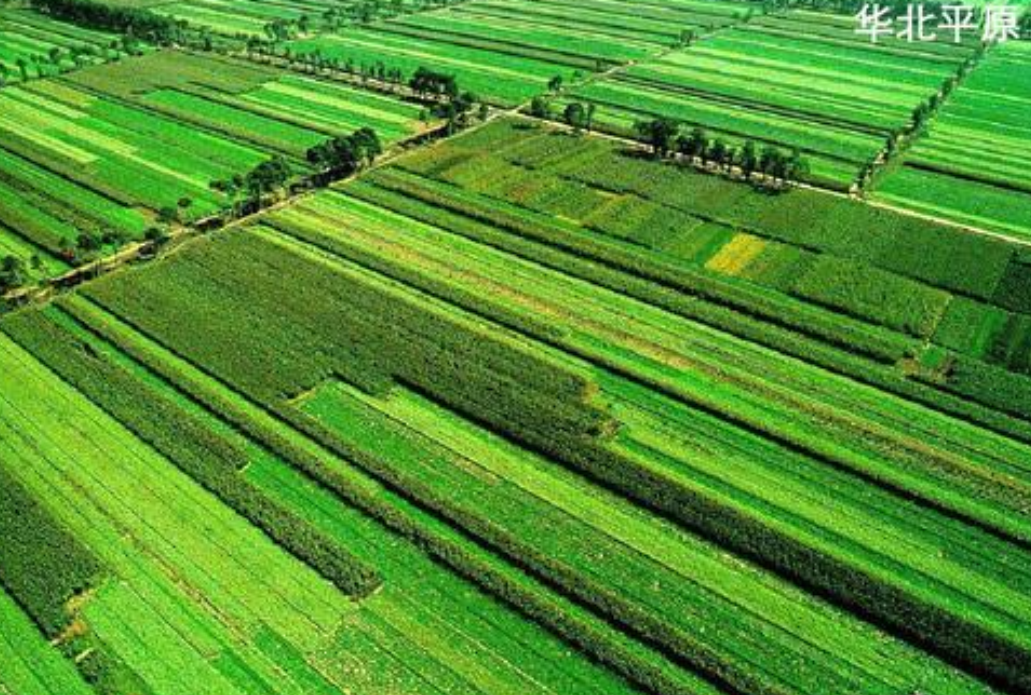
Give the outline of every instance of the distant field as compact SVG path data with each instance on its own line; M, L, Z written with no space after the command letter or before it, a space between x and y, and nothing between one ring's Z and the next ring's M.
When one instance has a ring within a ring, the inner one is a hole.
M567 0L532 2L525 0L470 0L442 10L407 15L360 29L346 28L338 32L288 43L295 53L313 53L357 65L383 64L409 75L420 65L456 76L461 87L500 105L515 105L545 92L549 80L559 75L568 83L575 77L634 61L644 60L677 44L684 31L701 32L739 22L751 11L745 2L649 2L631 9L626 3L604 0L572 3Z
M193 220L217 212L228 200L210 184L246 172L275 152L289 156L303 172L306 149L333 136L364 126L374 127L386 143L416 131L417 107L344 87L232 61L168 53L155 53L139 58L81 71L57 79L36 81L0 92L0 201L0 226L14 255L59 255L64 243L74 242L80 232L117 232L136 239L161 208L177 208L184 197L191 202L185 214Z
M835 187L847 187L861 166L881 150L889 133L907 124L914 108L934 93L969 53L968 47L937 44L927 50L897 41L873 46L854 34L855 22L850 18L794 11L783 16L756 16L745 24L658 59L634 65L614 79L601 80L573 92L572 98L588 100L598 104L597 123L620 132L628 132L635 120L656 115L677 119L689 127L701 127L735 145L746 139L799 149L808 154L816 180Z
M1031 45L1025 42L1012 42L996 47L948 102L907 156L903 167L887 176L877 188L876 198L931 214L1031 240L1031 119Z
M571 80L576 70L568 65L556 62L551 56L526 57L500 52L490 46L476 47L449 42L443 37L414 37L374 28L351 28L336 34L326 34L315 38L292 41L288 45L296 54L317 53L345 64L373 66L380 62L388 68L400 69L407 78L420 67L427 67L456 77L461 88L472 92L480 97L502 105L515 105L545 91L548 80L559 75L567 81Z
M118 35L86 29L29 11L0 7L0 85L49 76L77 67L101 63L124 55L121 39Z
M420 0L404 0L400 3L380 2L370 4L355 0L278 0L274 2L263 2L255 0L104 0L110 4L125 4L133 6L144 6L159 14L188 22L191 27L207 29L215 33L227 36L255 36L266 37L265 26L278 20L296 22L303 17L310 21L312 30L319 28L327 11L331 10L350 20L361 7L368 5L375 8L369 18L373 19L394 16L396 7L406 12L421 4Z

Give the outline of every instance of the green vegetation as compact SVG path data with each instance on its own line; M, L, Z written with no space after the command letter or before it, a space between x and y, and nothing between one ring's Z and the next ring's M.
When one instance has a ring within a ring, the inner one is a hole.
M889 137L909 123L914 109L938 91L971 53L970 47L939 43L944 49L928 55L903 42L874 46L854 34L854 21L804 12L791 12L785 15L762 16L681 50L631 66L611 80L596 81L572 92L573 97L598 104L598 126L625 134L635 121L646 115L668 118L710 131L736 148L749 139L787 149L797 148L811 159L813 178L826 186L847 189L863 166L875 159Z
M0 694L10 695L387 695L1027 695L1031 680L1031 252L999 233L1023 234L1025 46L869 39L855 32L855 0L275 0L33 0L0 8L0 537Z
M4 470L0 468L0 528L4 541L0 548L0 583L28 612L47 636L53 638L60 634L73 619L66 606L74 598L94 585L101 573L101 564L69 531L61 526L32 494L24 488Z
M994 49L949 99L924 136L916 142L897 171L887 175L876 189L878 199L962 223L1004 232L1023 239L1031 235L1031 178L1027 172L1031 156L1031 129L1025 116L1031 106L1031 52L1026 42L1009 42Z
M305 151L354 130L371 129L387 144L417 132L418 107L341 86L230 60L162 51L124 62L79 71L62 78L32 82L0 91L0 202L0 240L6 255L19 259L27 268L24 279L35 279L94 259L130 241L142 239L156 225L183 225L237 212L254 195L282 189L294 176L309 173ZM266 176L260 168L289 157L286 176Z
M119 35L86 29L29 11L0 7L0 87L10 84L59 74L73 69L117 59L143 50L143 46L131 39L123 40Z

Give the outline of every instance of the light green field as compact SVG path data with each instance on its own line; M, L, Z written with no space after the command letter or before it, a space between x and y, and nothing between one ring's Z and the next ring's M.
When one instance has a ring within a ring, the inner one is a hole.
M876 197L885 201L962 223L1025 238L1031 235L1031 127L1026 116L1031 106L1031 53L1026 42L1011 42L996 47L950 98L905 159L905 165L887 175L877 187Z

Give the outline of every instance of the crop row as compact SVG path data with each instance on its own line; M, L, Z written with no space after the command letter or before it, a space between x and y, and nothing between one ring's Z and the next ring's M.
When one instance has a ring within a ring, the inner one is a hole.
M5 324L5 331L96 403L238 511L297 556L311 565L346 593L362 596L372 592L381 583L375 571L355 558L344 549L320 535L294 515L272 504L247 484L237 473L247 464L247 454L208 428L194 416L184 411L166 396L136 379L124 369L113 363L93 345L79 341L50 318L38 313L15 316Z
M547 628L648 691L673 695L714 695L716 691L709 684L666 662L664 658L612 627L587 610L547 590L469 539L355 472L330 463L323 453L288 433L292 432L279 418L262 413L188 363L153 351L138 334L131 335L104 322L104 312L78 297L62 303L64 308L116 343L125 351L171 382L284 461L288 461L346 502L410 541L439 562Z
M841 562L841 556L834 553L835 559L829 562L834 568L836 582L849 586L854 593L850 595L845 592L836 595L844 601L855 600L861 596L859 600L867 610L871 606L878 606L880 601L890 595L890 591L897 591L897 589L886 589L879 594L874 590L867 589L868 593L864 594L856 587L873 585L880 588L881 582L894 583L894 579L885 579L884 574L874 580L874 575L884 570L865 569L877 565L884 566L881 559L870 559L869 554L859 565L854 559ZM601 476L608 484L625 490L626 478L632 471L636 473L642 466L626 459L614 459L607 465L603 463L610 455L603 452L596 455L601 457L601 462L595 459L595 455L587 454L575 463ZM679 519L683 518L684 510L698 508L699 503L691 497L685 499L679 495L698 495L697 491L688 493L689 487L684 487L683 483L677 481L675 477L668 477L664 472L654 485L653 490L665 489L664 498L671 500L667 506L662 506L663 510ZM581 444L567 444L564 448L561 441L552 436L542 440L533 438L532 430L525 430L512 435L534 447L550 452L561 460L569 461L570 452L576 451L580 452L591 451L591 447ZM760 539L755 541L760 547L765 548L765 552L756 551L753 556L762 558L791 556L792 551L786 550L784 545L785 539L767 535L761 537L761 524L751 532ZM744 523L738 520L737 525L728 521L725 527L722 523L716 527L710 525L702 527L707 535L711 534L733 547L741 548L746 547L743 540L726 539L721 528L739 527ZM813 553L812 548L820 545L819 536L814 537L807 531L800 533L796 531L794 536L800 543L793 552L798 552ZM918 605L922 599L904 595L900 598L893 598L892 609L881 613L880 609L876 609L880 619L893 621L894 610L907 603L911 604L915 600ZM353 240L356 236L356 226L361 223L340 214L327 213L323 221L332 224L331 220L338 220L351 230L349 236ZM796 562L778 568L795 576L799 572L803 573L802 581L813 582L813 576L823 576L818 573L810 576L798 567L807 567L807 562L796 558ZM933 626L925 623L918 629L924 633L926 639L932 640L935 644L944 645L946 649L953 650L943 638L946 633L936 633ZM969 640L974 643L991 642L992 637L986 637L977 626L971 624L964 628ZM419 262L414 248L407 248L403 254L407 261L406 266L429 267ZM452 272L441 270L442 275L462 278L471 277L473 272L469 268L455 267ZM935 607L922 606L915 610L929 621L938 620ZM635 342L639 350L648 334L640 326L634 326L634 332L637 337ZM834 528L833 534L853 534L855 531L847 531L844 526L836 522L823 522ZM339 253L351 258L361 258L345 248L354 243L349 241L336 247ZM712 404L713 410L726 416L728 399ZM726 515L726 508L735 506L726 500L720 501L718 497L712 497L710 503L723 508ZM532 292L530 285L532 281L520 278L516 284L525 292ZM720 513L707 508L707 514L699 515L700 518L712 519L720 517ZM606 320L600 309L593 316L592 323L597 325ZM521 274L510 262L506 271L499 271L498 278L501 272L510 275ZM630 493L643 502L649 503L649 498L630 490ZM832 573L827 564L828 560L825 557L820 572ZM706 387L706 393L718 394L716 385ZM508 296L514 292L514 288L505 288L499 295ZM570 325L570 333L574 330L568 315L561 323ZM700 521L693 517L688 522L694 527ZM453 257L460 253L457 247L448 253ZM535 305L543 307L544 299L535 299ZM571 344L571 340L562 340L561 342L565 347ZM968 661L973 661L968 650L964 658ZM774 429L784 432L788 431L788 427L778 427ZM485 267L483 271L489 275L493 275L489 267ZM436 245L443 246L447 241L437 240ZM1012 662L1015 657L1011 655L1005 658ZM417 283L417 286L426 287L426 283ZM693 360L699 359L697 355L692 355ZM297 230L296 223L290 227ZM577 298L577 303L581 303L583 299ZM856 567L865 568L856 572ZM657 382L654 386L662 388ZM393 221L392 226L399 223ZM624 366L624 370L632 367ZM727 357L722 360L727 363ZM754 421L753 426L759 426ZM846 569L851 564L852 569ZM933 489L929 494L934 495ZM960 622L967 619L963 617ZM821 590L827 590L825 586ZM879 596L875 600L874 595ZM566 311L572 313L568 308ZM835 582L830 583L836 586ZM765 533L769 533L768 528ZM955 653L959 653L958 648Z
M534 573L636 630L656 634L662 645L705 672L738 684L741 688L773 692L782 691L771 682L752 681L748 671L720 665L730 657L710 661L701 645L692 649L684 633L635 610L631 601L601 584L592 584L562 563L527 546L519 537L505 534L496 525L504 518L509 525L521 518L534 519L538 514L504 514L489 525L481 514L467 507L473 498L481 498L486 492L471 493L465 503L450 497L460 493L440 465L434 465L422 475L413 469L420 457L405 456L407 438L395 439L373 421L350 417L347 440L274 401L270 404L278 415L315 436L348 459L432 509L520 563L525 563ZM501 404L480 402L460 385L452 385L455 375L447 365L441 365L433 384L417 383L420 390L435 390L456 409L469 411L469 415L517 438L539 437L535 447L556 446L563 442L586 442L583 436L565 428L543 427L540 423L514 419L510 408L525 407L531 395L521 396L513 386L493 395ZM234 353L234 341L251 340L239 307L265 305L265 297L275 297L293 320L285 325L303 326L300 332L309 333L325 320L306 316L301 307L310 302L308 291L320 296L330 289L327 269L293 267L292 277L302 273L305 279L298 298L288 299L278 287L261 282L250 283L245 294L218 308L225 322L231 322L234 337L221 343L221 350ZM220 247L211 255L211 272L231 272L241 278L249 275L240 267L255 259L286 268L292 265L281 258L285 251L263 239L268 235L260 233L260 240L219 240ZM198 359L201 336L170 330L164 310L139 311L131 309L121 293L115 301L109 294L100 299L194 359ZM375 317L382 311L359 303L351 306L353 311ZM221 377L238 386L236 377L228 374L223 365L209 364ZM288 329L267 322L261 329L268 336ZM398 367L408 380L414 376L401 361ZM187 286L203 293L196 279L190 279ZM248 254L237 253L236 245L247 244ZM559 411L550 404L544 417L553 416ZM177 301L193 303L181 290ZM334 338L327 336L321 340L324 350ZM341 325L335 316L330 322L337 328ZM248 364L252 370L260 369L256 363ZM558 556L573 558L569 551ZM821 678L814 672L805 678ZM474 371L470 380L479 381ZM313 258L309 262L313 265L321 263Z

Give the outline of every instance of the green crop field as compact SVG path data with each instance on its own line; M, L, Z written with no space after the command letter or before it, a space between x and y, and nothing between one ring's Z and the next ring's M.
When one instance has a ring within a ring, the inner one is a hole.
M728 0L0 0L0 514L0 695L1031 695L1031 132L1027 42L870 40L857 33L852 4Z
M1031 46L1025 43L1009 43L994 49L950 100L929 128L929 132L915 144L900 169L887 175L876 191L879 199L931 214L1031 239L1031 120Z
M291 158L298 170L306 169L305 150L327 139L365 126L374 127L387 143L418 132L418 108L389 98L360 92L344 86L236 62L157 51L137 59L82 70L57 78L35 81L0 91L0 230L0 240L15 257L41 256L45 271L59 269L66 250L82 232L118 235L119 240L139 238L161 210L171 208L188 220L212 216L231 202L224 191L213 190L211 183L245 173L276 152Z
M756 9L746 3L729 0L708 3L667 1L647 3L643 8L631 9L626 3L609 0L594 0L588 3L559 0L532 2L525 0L469 0L438 11L403 15L361 29L349 28L287 43L291 51L355 65L382 64L409 74L422 65L456 75L463 86L498 105L513 106L542 93L550 79L561 76L565 82L580 81L589 74L652 58L680 44L686 31L697 34L724 28L745 20Z
M72 24L55 20L34 12L0 7L0 86L58 74L74 68L114 60L126 54L126 46L117 34L84 29Z
M813 177L828 185L847 188L863 164L876 158L890 133L907 124L913 109L933 94L971 52L966 46L959 46L930 53L913 49L903 42L872 45L853 34L855 23L800 11L786 16L757 16L741 26L722 31L691 46L630 67L611 80L597 81L572 92L572 96L598 105L597 123L618 132L628 132L634 121L651 114L673 118L690 127L701 127L735 145L746 139L799 149L811 157Z
M103 5L147 10L157 15L187 23L190 27L226 37L265 37L271 24L279 22L295 23L299 21L310 23L309 32L321 28L327 21L352 23L392 17L438 3L433 0L406 0L370 2L363 0L279 0L273 3L250 0L104 0Z

